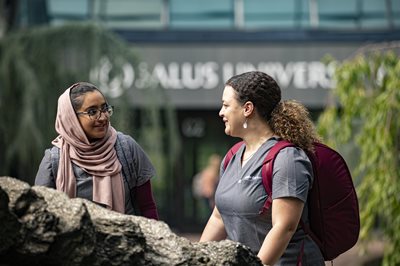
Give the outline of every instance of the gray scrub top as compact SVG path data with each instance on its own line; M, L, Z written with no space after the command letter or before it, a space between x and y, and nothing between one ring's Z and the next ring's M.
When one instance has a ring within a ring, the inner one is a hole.
M259 213L268 197L262 183L261 170L263 161L268 152L277 141L274 137L263 144L242 168L241 163L241 158L245 149L244 144L231 159L225 171L221 165L221 174L215 197L216 205L223 220L228 239L241 243L251 248L253 252L257 254L267 234L272 227L271 208L262 214ZM306 203L309 189L313 180L312 165L304 151L294 147L289 147L280 151L276 158L274 163L272 183L272 198L295 197ZM322 255L317 245L299 227L293 236L286 250L276 265L296 265L304 239L304 251L302 258L303 265L325 265ZM308 223L308 208L305 203L302 218L304 222Z

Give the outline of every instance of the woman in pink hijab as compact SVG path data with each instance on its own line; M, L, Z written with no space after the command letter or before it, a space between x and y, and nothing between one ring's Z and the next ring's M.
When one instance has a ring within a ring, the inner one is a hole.
M147 155L135 140L131 137L115 130L110 123L110 118L113 113L113 107L108 104L104 96L94 85L84 82L79 82L68 88L59 98L55 129L59 135L52 143L54 147L46 150L35 179L35 185L41 185L54 188L64 192L71 198L78 197L87 199L107 208L121 213L139 215L158 220L157 208L153 197L150 180L155 174L155 170Z

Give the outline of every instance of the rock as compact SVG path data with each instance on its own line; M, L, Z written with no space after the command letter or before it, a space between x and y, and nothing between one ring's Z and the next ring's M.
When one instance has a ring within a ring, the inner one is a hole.
M228 240L217 242L197 243L176 235L170 229L164 222L131 215L123 215L106 209L84 199L69 199L64 193L44 187L36 186L31 187L26 183L10 177L0 177L0 265L262 265L259 259L247 247Z

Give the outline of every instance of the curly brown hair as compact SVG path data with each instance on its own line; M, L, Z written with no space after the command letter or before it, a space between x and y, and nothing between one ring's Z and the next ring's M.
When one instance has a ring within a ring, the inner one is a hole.
M306 151L313 152L313 142L319 140L312 121L306 108L298 102L294 101L287 101L281 102L281 89L274 79L266 73L258 71L250 71L232 77L224 84L232 87L238 95L238 101L242 104L250 100L254 105L257 113L267 121L274 133L280 137L291 142Z
M313 122L310 118L309 113L305 106L298 102L294 100L288 100L279 103L272 112L270 121L269 122L271 128L278 136L295 144L304 150L309 152L313 152L313 142L319 141L320 139L316 132Z
M268 121L270 119L271 113L274 108L279 102L281 99L281 90L279 86L273 78L263 72L257 71L250 71L232 77L224 84L232 87L236 92L238 97L238 101L242 104L248 101L252 102L261 116Z

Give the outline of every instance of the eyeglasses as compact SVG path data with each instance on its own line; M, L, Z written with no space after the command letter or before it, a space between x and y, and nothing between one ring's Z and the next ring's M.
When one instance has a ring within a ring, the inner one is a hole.
M100 109L89 109L88 111L84 112L76 112L76 114L81 115L81 114L88 115L91 120L96 120L100 119L102 113L104 113L109 117L111 117L112 116L114 107L110 105L107 105Z

